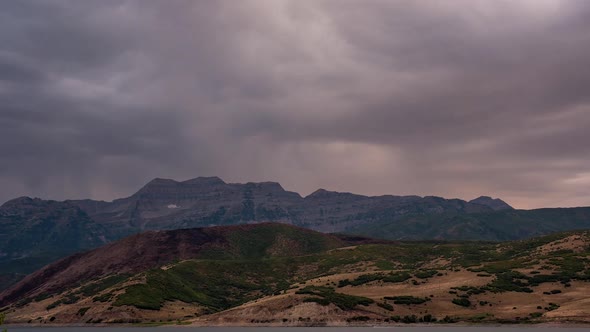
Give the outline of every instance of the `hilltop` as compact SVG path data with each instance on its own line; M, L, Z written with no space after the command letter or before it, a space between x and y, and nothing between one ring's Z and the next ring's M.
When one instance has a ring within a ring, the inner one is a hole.
M420 321L497 323L544 322L582 322L590 317L588 293L590 286L590 231L561 233L534 239L502 243L464 242L395 242L326 234L282 224L262 224L150 232L126 238L87 253L74 255L43 268L0 294L0 301L11 323L124 323L181 321L198 325L344 325L411 323Z

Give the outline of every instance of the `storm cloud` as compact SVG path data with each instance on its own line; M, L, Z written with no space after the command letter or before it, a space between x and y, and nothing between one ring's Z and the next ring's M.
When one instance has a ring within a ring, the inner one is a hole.
M84 197L109 200L131 194L154 176L180 180L217 174L227 182L278 181L287 189L306 195L318 188L367 194L432 195L470 199L483 194L500 197L519 208L590 205L590 2L583 0L462 0L441 2L378 0L239 0L33 1L22 0L0 2L0 201L23 195L57 199Z

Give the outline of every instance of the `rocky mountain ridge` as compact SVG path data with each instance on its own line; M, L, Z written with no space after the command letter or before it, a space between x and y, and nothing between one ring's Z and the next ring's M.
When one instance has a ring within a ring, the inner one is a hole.
M431 196L366 196L320 189L304 198L297 193L284 190L280 184L275 182L247 183L243 184L227 183L217 177L200 177L180 182L168 179L154 179L130 197L107 202L87 200L72 200L68 202L78 206L94 220L112 229L117 229L124 233L137 230L162 229L170 229L267 221L282 222L302 226L319 231L340 232L359 224L386 219L392 220L409 213L432 214L447 212L466 213L491 211L512 208L505 203L503 207L494 208L479 201L472 203L457 199L447 199Z

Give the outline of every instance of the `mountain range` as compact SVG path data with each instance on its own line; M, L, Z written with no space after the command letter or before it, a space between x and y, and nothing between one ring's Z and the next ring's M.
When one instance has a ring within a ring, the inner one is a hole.
M392 240L474 240L501 241L522 239L558 231L590 228L590 208L516 210L502 200L484 196L468 201L430 196L400 196L386 195L373 197L320 189L305 197L283 189L277 182L245 183L227 183L217 177L200 177L181 182L168 179L154 179L131 196L110 202L85 199L81 200L51 201L36 198L20 197L4 203L0 208L0 263L3 267L0 273L0 289L5 288L35 270L55 260L73 253L85 251L131 235L151 230L169 230L200 227L268 222L279 222L323 232L354 234Z

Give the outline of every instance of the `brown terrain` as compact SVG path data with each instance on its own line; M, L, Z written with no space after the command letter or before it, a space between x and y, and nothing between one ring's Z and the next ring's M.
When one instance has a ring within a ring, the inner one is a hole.
M496 244L430 242L403 243L376 241L364 238L327 235L290 226L269 223L265 224L154 232L133 236L86 253L72 256L47 266L0 294L0 302L9 322L19 324L113 324L132 323L155 324L181 323L202 326L237 326L254 325L299 326L388 325L407 323L431 322L433 316L437 323L590 323L590 232L565 233L534 240ZM465 257L475 253L482 261L478 263L464 263ZM538 276L555 278L548 281L535 281ZM149 302L157 297L162 297L160 304ZM408 275L392 281L386 277ZM453 303L461 298L468 301L463 304Z

